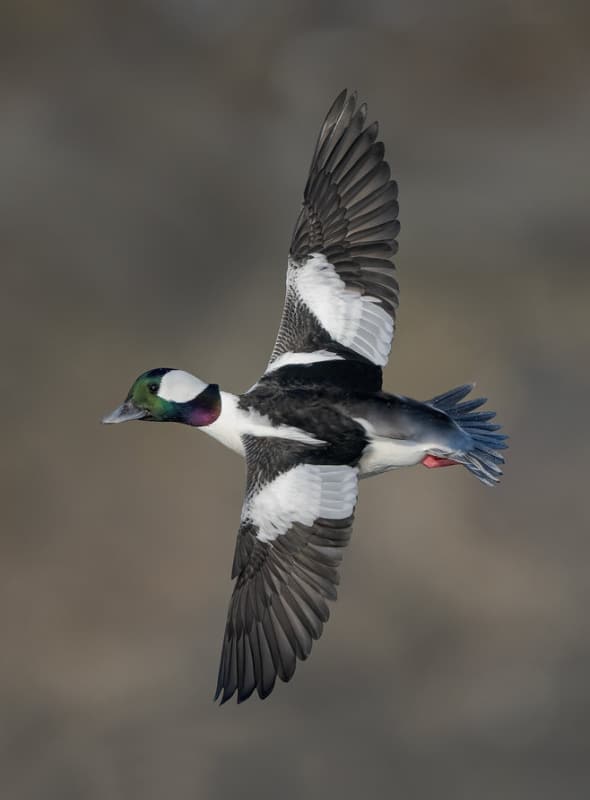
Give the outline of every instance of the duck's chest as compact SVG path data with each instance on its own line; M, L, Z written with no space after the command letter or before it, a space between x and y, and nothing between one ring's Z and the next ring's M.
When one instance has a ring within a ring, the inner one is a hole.
M242 398L221 391L221 412L215 422L202 429L208 434L230 449L236 452L240 455L245 456L244 437L274 438L294 441L311 446L319 446L320 442L315 435L296 423L289 422L288 415L272 414L265 413L269 410L262 405L250 402L246 403L241 402Z

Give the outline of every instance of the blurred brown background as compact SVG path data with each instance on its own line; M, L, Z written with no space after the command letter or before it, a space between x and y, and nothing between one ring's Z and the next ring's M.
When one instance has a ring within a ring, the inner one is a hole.
M590 12L583 2L368 0L361 2L166 0L18 0L2 3L0 177L3 470L0 552L0 797L4 800L122 800L259 798L580 799L590 796L590 693L588 440L589 270ZM211 701L230 589L229 573L242 498L243 464L215 442L181 426L100 427L97 420L121 401L135 375L152 366L178 366L238 392L252 384L264 368L280 317L287 249L318 127L333 98L345 86L358 89L380 127L401 193L400 322L385 387L422 399L474 378L512 437L505 481L488 491L464 470L405 470L364 482L353 543L346 555L339 601L310 661L266 701L217 707Z

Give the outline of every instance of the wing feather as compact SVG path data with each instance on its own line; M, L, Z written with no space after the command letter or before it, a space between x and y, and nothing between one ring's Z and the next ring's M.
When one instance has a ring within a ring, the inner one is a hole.
M257 440L255 459L247 457L248 475L246 495L234 558L233 571L236 581L229 608L221 656L215 697L224 703L237 693L238 702L244 701L256 690L262 699L271 693L277 678L287 682L294 674L297 660L306 660L311 650L313 641L319 638L329 617L328 600L334 600L339 579L337 568L342 558L342 551L350 539L357 494L358 475L355 467L336 464L321 465L305 463L269 469L262 440ZM277 443L267 442L268 453Z
M333 103L320 130L304 192L303 205L294 230L290 251L285 305L278 335L269 366L280 356L293 353L292 363L298 363L297 356L321 351L324 362L326 351L335 353L335 358L365 361L373 365L376 374L375 380L380 380L380 368L386 363L394 333L399 290L391 257L397 250L398 219L397 186L390 178L390 169L384 158L384 144L378 140L378 123L366 125L367 107L363 104L357 107L355 94L343 91ZM331 372L329 361L324 366L327 376ZM318 295L322 297L322 303L313 301Z

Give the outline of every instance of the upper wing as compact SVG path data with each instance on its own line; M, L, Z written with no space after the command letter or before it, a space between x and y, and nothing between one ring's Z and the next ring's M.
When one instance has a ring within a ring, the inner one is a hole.
M309 655L313 640L318 638L329 615L326 599L335 599L341 550L349 541L357 496L358 470L353 466L306 463L292 463L283 471L277 471L274 451L278 448L277 440L257 439L255 458L247 458L248 474L247 489L236 546L232 577L237 577L228 612L215 698L224 703L237 691L239 703L248 698L256 688L261 699L273 690L277 676L287 682L294 673L297 659L303 660Z
M296 224L290 250L285 304L279 331L268 369L273 370L285 365L329 360L334 353L338 358L365 359L379 368L386 364L393 336L399 288L394 275L395 268L390 259L397 248L398 221L397 186L390 178L390 169L384 158L384 145L377 141L378 126L376 122L364 128L367 110L365 103L356 109L356 96L343 91L333 104L320 131L304 193L303 206Z

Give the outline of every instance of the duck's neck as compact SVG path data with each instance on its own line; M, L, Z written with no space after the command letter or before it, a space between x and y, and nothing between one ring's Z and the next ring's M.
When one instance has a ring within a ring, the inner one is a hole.
M245 453L241 437L244 432L244 413L238 407L238 397L232 393L220 391L221 403L221 412L215 421L209 425L202 427L201 430L214 438L230 449L243 456Z

